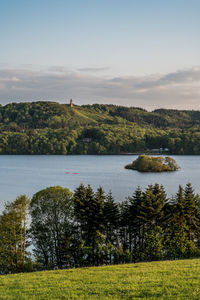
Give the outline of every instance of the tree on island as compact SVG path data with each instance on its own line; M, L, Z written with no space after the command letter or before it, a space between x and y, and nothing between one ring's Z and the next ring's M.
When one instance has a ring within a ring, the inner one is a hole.
M130 164L126 165L125 168L128 169L136 170L142 172L162 172L175 171L179 169L181 169L180 168L174 159L170 157L155 157L148 155L139 155L139 157L134 161Z

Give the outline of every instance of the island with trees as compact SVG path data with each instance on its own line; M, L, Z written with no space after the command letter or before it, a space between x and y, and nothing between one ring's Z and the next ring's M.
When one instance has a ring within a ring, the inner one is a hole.
M137 159L130 164L126 165L125 168L128 169L136 170L142 172L169 172L176 171L180 168L176 162L175 159L172 158L167 156L167 157L158 156L158 157L147 155L139 155Z

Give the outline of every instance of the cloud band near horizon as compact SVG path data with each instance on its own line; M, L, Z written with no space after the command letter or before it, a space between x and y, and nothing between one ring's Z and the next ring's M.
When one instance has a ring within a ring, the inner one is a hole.
M50 68L41 70L9 69L0 69L0 101L2 105L12 102L48 100L49 101L58 101L63 103L73 98L75 103L80 104L91 104L95 103L110 104L141 107L150 110L158 108L191 109L200 110L200 67L194 67L189 69L176 71L168 74L160 75L159 74L140 77L136 76L110 78L91 73L92 68L87 68L72 72L65 69L66 68L52 67ZM99 68L98 70L92 69L97 72L106 68Z

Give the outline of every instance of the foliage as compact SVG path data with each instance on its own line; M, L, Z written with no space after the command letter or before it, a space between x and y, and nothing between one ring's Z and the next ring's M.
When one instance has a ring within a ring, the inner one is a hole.
M67 189L58 186L47 188L36 193L30 203L30 209L31 221L28 240L26 218L28 206L28 200L25 196L21 196L7 206L0 218L0 273L6 273L33 270L56 269L117 264L131 262L159 260L164 259L191 258L200 256L200 197L194 193L192 186L189 182L184 188L180 185L176 195L168 199L164 187L158 184L150 185L143 191L138 187L134 192L132 196L120 203L116 203L110 191L106 196L101 186L95 192L90 185L86 186L82 184L72 193ZM32 246L34 257L32 262L29 257L26 249L30 241Z
M69 247L67 247L71 237L72 225L71 226L72 218L72 193L66 188L57 187L50 187L40 191L34 195L32 199L30 204L31 226L30 230L33 244L35 248L34 247L34 252L39 262L43 264L45 268L52 268L56 266L60 268L68 266Z
M165 110L161 109L152 112L148 112L140 108L98 104L78 106L74 104L73 108L66 104L61 104L54 102L41 102L11 103L0 107L0 154L109 154L132 153L139 153L143 152L150 153L161 153L165 152L173 154L200 154L200 111Z
M21 195L12 203L7 204L5 209L0 217L0 272L12 272L27 271L30 260L26 249L28 245L27 230L27 219L29 200L25 195Z
M82 184L75 190L74 197L75 219L79 223L81 239L85 241L85 245L91 249L91 251L87 256L87 260L89 265L99 264L99 249L101 246L101 241L104 242L104 238L102 234L103 232L103 218L104 196L104 192L100 186L95 195L90 185L85 188Z
M174 159L170 157L156 157L148 155L139 155L139 157L134 161L130 164L126 165L125 168L128 169L137 170L141 172L162 172L175 171L179 169L179 167Z

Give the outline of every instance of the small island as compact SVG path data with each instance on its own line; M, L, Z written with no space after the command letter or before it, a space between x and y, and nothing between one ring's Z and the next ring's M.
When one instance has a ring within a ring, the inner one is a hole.
M174 159L170 157L160 157L162 156L156 157L148 155L139 155L137 159L130 164L126 165L125 168L128 169L136 170L142 172L166 172L175 171L179 169L181 169L180 168Z

